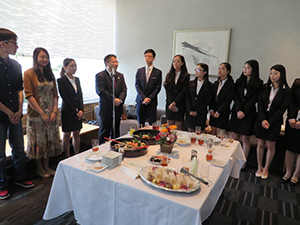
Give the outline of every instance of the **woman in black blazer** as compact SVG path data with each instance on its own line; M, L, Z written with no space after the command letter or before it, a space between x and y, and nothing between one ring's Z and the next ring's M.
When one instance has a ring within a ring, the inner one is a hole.
M190 81L186 95L186 123L185 123L188 128L189 132L195 131L195 126L201 126L201 129L205 129L208 110L208 107L212 99L213 95L213 84L209 80L209 68L207 64L203 63L198 63L195 70L195 74L196 78L194 80Z
M63 62L63 66L61 70L61 78L57 79L58 87L60 95L62 98L61 115L61 119L63 135L62 143L63 145L64 151L67 157L70 157L70 137L72 131L73 133L73 139L72 141L75 154L79 153L80 145L80 136L79 134L82 127L83 103L83 98L79 78L73 76L77 70L76 63L74 59L66 58Z
M274 156L275 152L275 144L280 134L281 126L283 123L283 115L287 108L290 102L291 90L288 85L286 79L286 71L284 66L278 64L271 67L268 82L263 86L259 97L258 104L258 119L256 125L256 137L258 138L257 151L257 156L258 168L255 174L258 177L265 179L268 177L268 170ZM262 166L262 162L264 154L265 145L267 146L267 150L265 167Z
M218 73L219 77L218 80L214 82L213 99L210 105L210 124L212 128L212 134L217 135L217 128L222 129L228 129L228 124L230 112L230 105L233 99L235 88L234 82L232 77L230 74L231 70L231 66L228 62L224 62L219 65Z
M244 65L243 71L239 78L237 79L236 84L234 100L234 105L232 109L231 124L231 130L235 133L234 138L236 140L240 140L242 137L242 144L243 148L246 158L248 157L250 150L251 146L250 141L250 137L253 133L255 123L257 114L256 109L256 103L258 102L258 98L263 82L259 77L259 63L255 60L248 60Z
M163 85L166 90L166 115L167 121L169 125L176 125L178 130L181 130L185 112L186 112L185 97L188 84L190 77L189 73L188 73L184 57L181 55L175 55L173 59L171 67L169 72L167 75Z
M289 182L289 186L294 186L298 184L298 180L300 175L300 148L299 144L300 132L300 78L296 78L292 86L291 102L288 108L288 116L286 121L285 136L285 144L286 148L285 159L286 170L285 175L279 180L283 183ZM293 166L296 158L297 158L296 163L296 168L293 174Z

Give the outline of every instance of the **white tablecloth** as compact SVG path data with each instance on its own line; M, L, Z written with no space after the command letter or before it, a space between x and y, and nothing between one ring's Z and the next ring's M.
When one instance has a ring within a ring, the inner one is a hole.
M91 149L82 153L67 159L60 162L57 169L52 186L47 205L43 218L46 220L54 218L66 212L73 210L76 219L83 225L96 224L114 225L139 224L151 225L156 224L166 225L167 224L174 225L178 224L201 225L204 220L211 214L224 188L229 176L239 178L240 169L246 160L242 149L240 143L235 141L228 149L221 145L215 146L214 154L214 158L224 159L228 162L223 168L210 165L209 186L202 184L199 190L189 194L183 193L177 193L160 190L150 186L140 179L135 179L120 171L120 166L113 169L107 169L99 173L95 173L87 170L87 167L94 163L85 159L86 155L91 153ZM206 147L194 145L183 147L176 146L170 155L171 161L169 166L178 169L182 166L182 158L189 158L191 154L191 149L197 150L200 163L206 163L205 158L207 151ZM137 164L150 165L147 161L149 156L159 153L159 145L148 147L149 152L144 156L133 158L125 158L121 165L127 165L133 162ZM106 152L109 151L109 143L102 145L100 151Z

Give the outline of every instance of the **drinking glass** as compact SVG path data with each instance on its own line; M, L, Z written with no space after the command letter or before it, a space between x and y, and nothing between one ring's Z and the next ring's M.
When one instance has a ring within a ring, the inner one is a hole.
M152 129L154 130L158 130L159 132L160 128L159 130L160 126L160 122L158 120L156 123L155 121L152 125Z
M92 139L92 150L95 152L99 150L99 140L97 139Z
M195 129L195 133L198 135L202 134L201 133L201 126L196 126Z
M204 180L208 181L209 178L210 164L205 162L203 163L201 163L200 168L200 178L202 178Z
M195 144L197 139L195 134L191 134L191 143L194 144Z
M130 125L129 130L130 128L130 135L132 136L134 131L136 130L136 125Z

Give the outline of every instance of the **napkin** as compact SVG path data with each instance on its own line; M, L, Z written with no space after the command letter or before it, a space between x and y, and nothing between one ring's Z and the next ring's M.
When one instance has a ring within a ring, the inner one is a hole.
M131 177L135 179L137 179L139 176L139 171L136 170L132 168L130 168L126 166L121 166L121 168L119 170Z

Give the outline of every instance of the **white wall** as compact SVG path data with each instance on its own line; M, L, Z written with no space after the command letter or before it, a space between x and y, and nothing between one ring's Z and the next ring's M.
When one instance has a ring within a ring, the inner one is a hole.
M269 69L273 64L282 63L287 69L288 82L290 86L296 77L300 77L298 66L300 59L300 1L296 0L228 0L224 1L214 0L116 0L116 53L120 62L119 71L124 73L128 88L127 103L133 103L136 95L134 84L136 69L144 65L143 53L145 49L152 48L156 51L157 55L154 65L163 71L163 79L170 68L173 55L173 30L180 30L231 28L231 36L228 61L232 64L232 74L235 79L241 74L244 62L253 58L260 62L261 78L266 82L268 77ZM165 101L165 91L163 87L159 97L159 107L164 107Z

